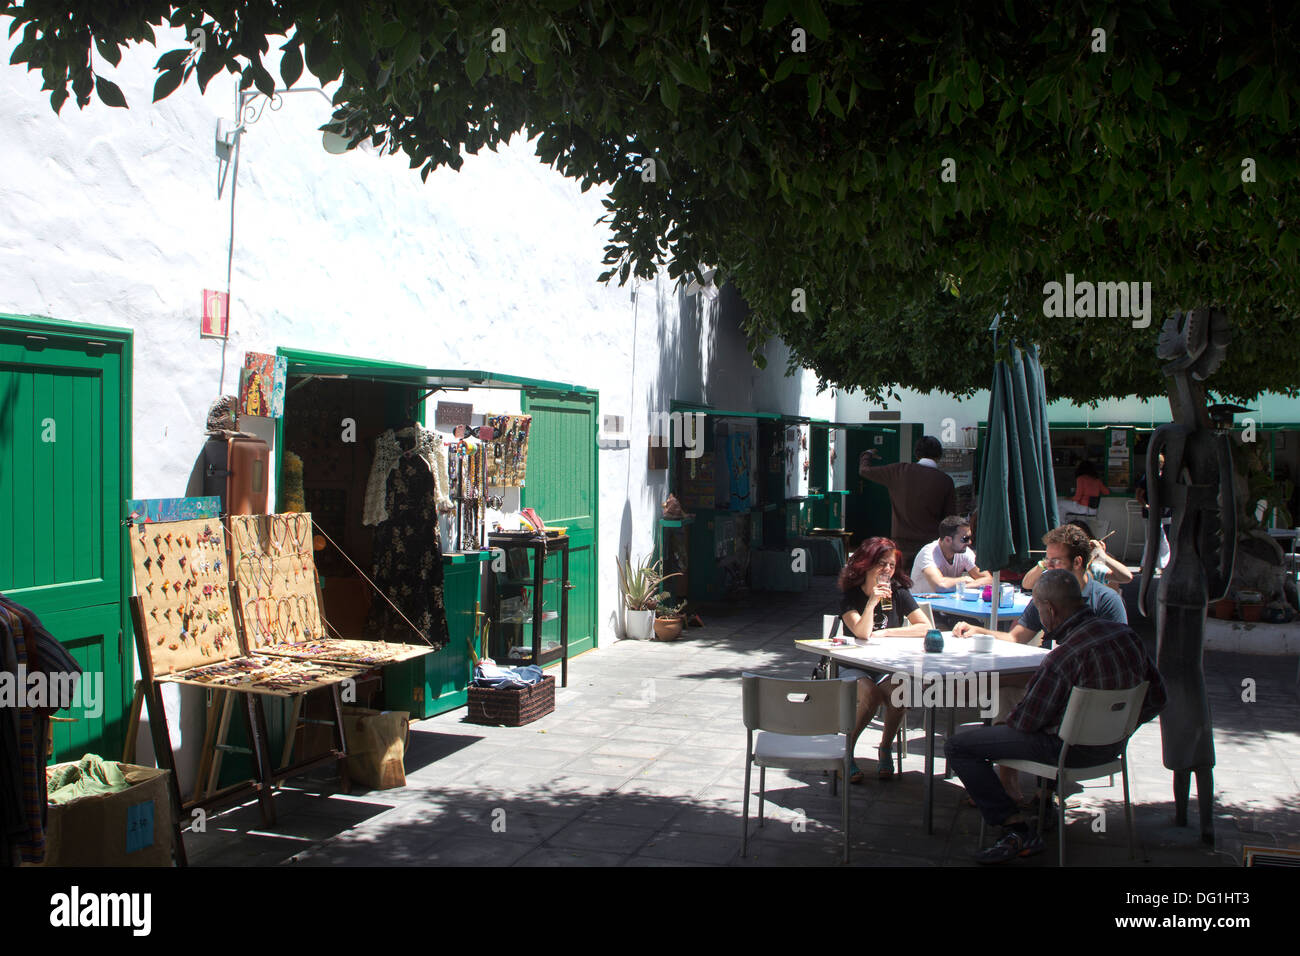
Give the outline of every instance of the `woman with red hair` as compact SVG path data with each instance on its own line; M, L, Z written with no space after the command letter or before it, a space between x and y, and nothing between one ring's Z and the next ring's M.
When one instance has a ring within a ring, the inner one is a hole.
M841 571L838 583L842 592L841 619L847 631L863 643L874 638L923 636L931 624L910 593L911 581L898 564L900 553L892 539L874 536L861 544ZM850 752L878 707L884 705L884 729L878 755L878 776L886 780L894 774L891 745L906 710L891 701L893 685L889 675L841 665L838 676L858 680L857 720L850 747ZM863 781L863 773L852 764L850 782L857 784Z

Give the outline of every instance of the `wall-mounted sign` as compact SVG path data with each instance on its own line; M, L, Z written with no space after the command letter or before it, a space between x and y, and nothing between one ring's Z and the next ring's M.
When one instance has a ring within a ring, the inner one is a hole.
M201 323L201 337L226 338L228 334L228 296L225 292L203 289L203 311Z
M438 401L435 410L435 427L440 430L451 432L458 425L470 426L474 406L470 403L459 403Z

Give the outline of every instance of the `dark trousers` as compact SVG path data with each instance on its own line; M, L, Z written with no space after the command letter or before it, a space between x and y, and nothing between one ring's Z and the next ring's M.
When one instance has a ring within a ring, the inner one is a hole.
M945 752L953 769L988 824L998 826L1019 809L1006 792L992 764L1007 759L1022 759L1053 765L1057 764L1063 743L1057 735L1042 732L1028 733L1000 724L973 728L957 734L945 742ZM1120 753L1120 745L1105 747L1072 746L1067 757L1067 766L1082 766L1103 763L1115 758Z

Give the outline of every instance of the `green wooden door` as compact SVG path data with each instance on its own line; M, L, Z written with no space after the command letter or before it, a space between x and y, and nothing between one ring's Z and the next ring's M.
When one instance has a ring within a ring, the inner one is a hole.
M861 426L847 429L845 454L846 478L849 491L846 504L845 528L853 533L852 542L854 546L867 538L875 536L887 536L891 534L892 514L889 493L882 485L865 480L858 475L858 463L861 453L868 449L874 449L881 457L877 464L897 463L900 459L899 429L895 426Z
M85 669L88 690L98 689L98 702L57 716L77 718L74 723L55 724L56 759L74 759L88 751L115 758L121 751L131 680L130 632L124 630L125 540L120 520L124 500L129 494L129 416L130 332L16 319L0 316L0 592L33 611Z
M526 389L521 400L524 413L534 417L530 429L526 484L522 494L523 507L532 507L549 525L567 527L570 538L570 558L568 616L568 637L570 657L595 646L598 616L596 527L597 523L598 484L596 450L598 396L594 394L564 393Z

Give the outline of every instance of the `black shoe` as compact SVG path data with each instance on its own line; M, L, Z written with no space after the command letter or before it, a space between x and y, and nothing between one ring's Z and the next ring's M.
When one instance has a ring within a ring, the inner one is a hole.
M1045 846L1040 836L1027 828L1008 830L996 844L975 854L975 861L981 864L1003 863L1014 859L1028 857L1043 853Z

